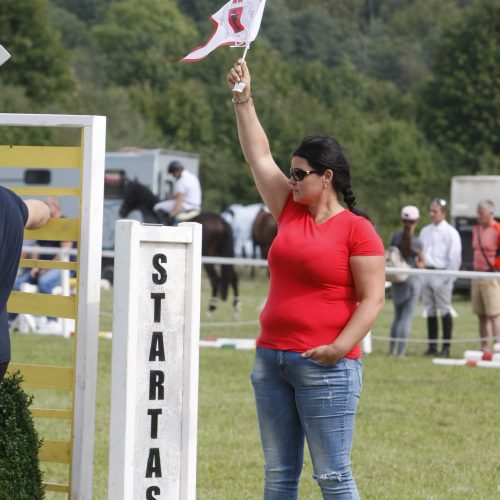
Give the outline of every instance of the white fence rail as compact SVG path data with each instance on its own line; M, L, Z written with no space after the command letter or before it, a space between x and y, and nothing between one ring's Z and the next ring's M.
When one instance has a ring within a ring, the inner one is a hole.
M428 275L447 276L464 279L500 279L500 271L496 273L492 272L442 270L426 269L400 268L393 268L389 267L385 269L387 275L401 274L402 273L412 275ZM238 266L268 267L267 260L263 259L244 258L238 257L234 258L220 257L214 257L202 256L202 264L222 264ZM23 251L35 253L70 255L76 255L76 249L68 249L32 246L23 246ZM114 251L103 251L101 256L113 259L115 255Z

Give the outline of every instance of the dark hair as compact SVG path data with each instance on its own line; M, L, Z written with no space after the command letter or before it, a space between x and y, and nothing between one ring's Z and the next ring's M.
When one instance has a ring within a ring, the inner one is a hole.
M356 199L351 186L351 182L350 165L345 152L340 144L334 138L327 136L314 135L304 138L298 148L293 152L293 156L297 156L305 159L314 169L322 171L329 169L333 171L332 184L333 188L338 195L342 194L343 199L350 211L369 220L368 214L356 207Z
M408 224L404 224L403 231L402 250L401 252L404 258L407 260L413 256L413 252L411 242L412 244L412 227Z

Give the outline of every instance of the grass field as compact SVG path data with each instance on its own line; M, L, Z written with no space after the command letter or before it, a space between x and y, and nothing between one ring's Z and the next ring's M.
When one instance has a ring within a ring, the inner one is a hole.
M362 497L368 499L500 499L500 433L497 428L500 421L500 370L436 366L422 354L425 349L425 320L418 315L415 319L411 342L406 359L386 357L387 341L377 339L387 336L392 316L392 305L389 299L374 329L373 353L364 357L364 384L356 425L356 433L352 458L353 468ZM262 497L262 459L250 380L253 352L227 349L201 349L200 356L199 418L197 492L200 500L257 499ZM202 336L251 338L258 334L257 315L267 289L267 279L263 269L256 281L242 279L243 310L239 325L226 325L232 321L230 305L225 303L210 320L203 317L208 295L205 281L203 285ZM107 499L108 433L111 341L103 339L99 340L99 368L95 455L94 499ZM14 361L65 365L71 357L72 341L58 337L12 334ZM462 357L464 349L478 348L476 321L466 300L457 298L454 303L459 316L455 319L453 357ZM301 499L321 499L319 490L311 478L311 459L307 456L301 484ZM105 292L102 298L101 329L111 331L111 292ZM48 427L41 421L41 431L46 437L61 430ZM70 405L57 394L50 396L58 407ZM36 398L49 397L37 392ZM58 475L59 471L51 469L49 473ZM56 499L63 496L47 496Z

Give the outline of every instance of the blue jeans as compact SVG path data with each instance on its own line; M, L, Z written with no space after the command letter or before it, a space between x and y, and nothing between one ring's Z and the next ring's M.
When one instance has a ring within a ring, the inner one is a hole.
M52 294L52 289L61 284L62 271L58 269L48 269L42 274L34 281L38 286L40 293ZM21 284L31 282L33 282L33 279L30 274L30 269L28 269L20 276L16 280L13 289L19 291Z
M391 332L390 354L401 356L405 356L408 342L412 327L412 323L415 307L420 295L421 283L417 276L411 277L406 282L393 285L393 296L394 318L391 327Z
M354 421L362 383L362 365L360 360L344 359L331 366L321 365L309 359L301 358L300 353L267 349L258 347L252 377L256 401L257 413L265 461L265 481L264 500L298 500L298 486L303 464L304 442L306 437L311 456L314 472L313 478L317 480L325 499L360 499L351 470L350 458L354 429Z
M19 291L22 283L36 283L40 293L51 294L53 289L61 284L62 276L62 271L58 269L48 269L36 279L32 279L30 269L26 269L22 275L16 278L13 288L13 290ZM18 315L14 313L10 313L9 316L10 321L14 320ZM57 319L54 317L49 317L49 319Z

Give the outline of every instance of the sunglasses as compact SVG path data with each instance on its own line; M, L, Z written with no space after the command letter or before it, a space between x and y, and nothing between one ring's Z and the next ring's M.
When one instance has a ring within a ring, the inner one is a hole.
M322 170L303 170L299 168L290 168L289 173L291 178L296 181L299 182L303 180L307 175L315 173L321 175L325 172Z

